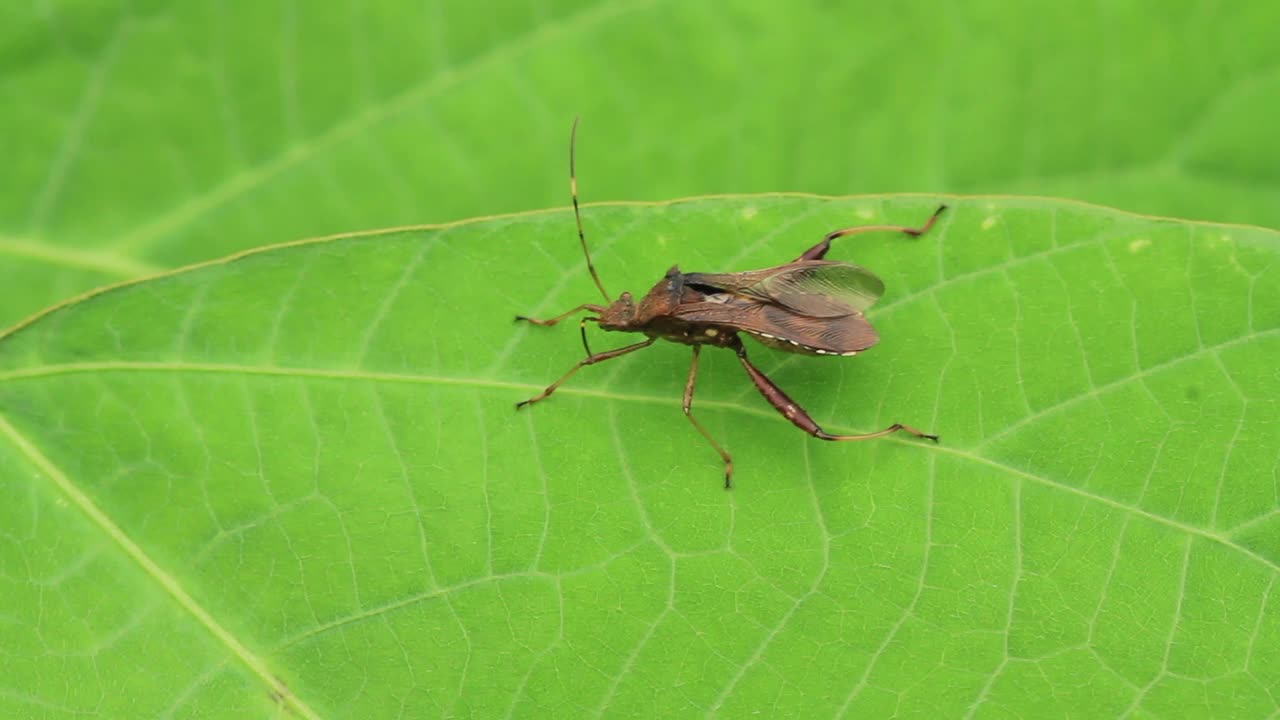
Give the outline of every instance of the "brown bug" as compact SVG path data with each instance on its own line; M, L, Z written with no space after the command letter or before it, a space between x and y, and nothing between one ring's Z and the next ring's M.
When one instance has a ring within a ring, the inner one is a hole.
M895 231L916 237L929 231L946 207L941 204L926 223L917 228L893 225L872 225L834 230L790 263L766 269L734 273L684 273L674 265L637 305L628 291L611 301L594 267L586 243L578 204L574 155L577 122L575 118L570 141L570 185L578 233L589 271L608 306L586 303L545 321L518 315L515 319L549 327L583 310L596 314L581 319L580 330L587 357L536 396L516 404L517 409L545 399L581 368L632 353L663 339L692 346L693 357L683 396L683 411L693 425L719 453L725 463L725 489L731 488L733 462L729 452L717 442L691 412L700 351L703 344L733 349L758 391L793 424L817 438L830 441L858 441L882 437L900 431L937 442L939 437L899 423L876 432L854 435L832 435L824 431L805 411L751 363L738 333L745 332L767 346L790 352L814 355L853 356L877 343L878 335L863 313L883 295L883 282L866 268L846 263L823 260L833 239L864 232ZM587 322L595 322L606 331L639 332L648 336L646 340L596 354L590 350L585 329Z

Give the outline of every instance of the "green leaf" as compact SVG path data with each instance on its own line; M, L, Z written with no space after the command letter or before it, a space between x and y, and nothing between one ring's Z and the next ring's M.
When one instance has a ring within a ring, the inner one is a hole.
M367 0L322 12L283 2L61 0L57 3L6 3L0 14L0 130L6 162L0 175L0 328L91 287L267 244L324 234L566 205L566 139L572 116L583 116L580 144L585 200L656 200L726 192L1004 192L1073 197L1158 215L1280 226L1280 138L1265 119L1280 115L1280 45L1260 29L1280 26L1280 5L1270 1L1114 0L1101 4L975 2L776 2L729 0L708 4L649 0L540 0L492 9L473 3Z
M689 350L667 343L581 372L544 403L516 413L512 403L533 395L583 356L576 327L512 324L513 313L548 316L597 298L563 210L280 246L114 289L56 309L0 341L0 619L0 716L245 717L281 712L304 717L575 716L1040 717L1264 717L1276 714L1280 681L1280 463L1280 236L1268 230L1147 218L1069 202L970 197L947 200L953 207L930 235L842 238L829 256L875 269L888 289L870 315L883 341L859 358L798 357L750 345L753 359L830 431L859 433L902 421L942 434L940 446L901 437L866 443L824 444L801 434L757 396L730 352L706 351L693 412L735 454L736 490L720 489L721 462L679 410ZM588 237L608 289L643 291L674 262L691 271L747 270L791 259L836 226L922 222L938 202L928 197L821 198L771 195L585 208ZM590 330L594 350L633 339Z

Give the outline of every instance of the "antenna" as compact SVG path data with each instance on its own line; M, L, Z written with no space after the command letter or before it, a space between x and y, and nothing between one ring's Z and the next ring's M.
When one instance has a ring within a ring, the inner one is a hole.
M570 153L570 181L573 206L578 233L589 271L598 288L608 303L612 302L600 279L591 259L585 237L578 203L575 164L576 131L578 126L579 118L575 116L571 132Z

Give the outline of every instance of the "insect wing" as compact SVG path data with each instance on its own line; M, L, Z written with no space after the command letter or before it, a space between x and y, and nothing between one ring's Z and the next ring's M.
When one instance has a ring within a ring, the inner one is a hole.
M689 273L684 276L686 284L714 289L785 307L798 313L817 318L841 317L862 312L871 307L884 293L884 283L869 270L852 264L826 261L802 261L770 269L740 273L714 274Z
M884 286L881 280L865 268L843 263L827 264L794 264L782 272L765 279L760 286L774 302L811 317L837 317L862 312L869 308L883 295Z
M876 331L860 312L833 318L816 318L802 315L788 309L746 298L731 296L726 301L689 303L680 306L672 313L682 320L730 327L750 334L763 343L783 350L822 355L851 355L873 346L879 340Z

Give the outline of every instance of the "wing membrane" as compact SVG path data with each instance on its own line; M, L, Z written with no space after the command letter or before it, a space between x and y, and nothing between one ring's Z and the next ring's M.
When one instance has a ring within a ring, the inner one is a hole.
M852 264L828 261L802 261L769 269L739 273L714 274L690 273L685 275L685 284L705 287L784 307L801 314L817 318L833 318L859 314L872 306L884 294L883 282L869 270Z
M692 322L703 322L726 326L750 333L763 343L786 350L831 355L851 355L871 347L878 341L877 332L859 311L838 317L818 318L798 314L791 310L752 299L735 297L723 302L704 302L682 304L673 313L681 319Z

